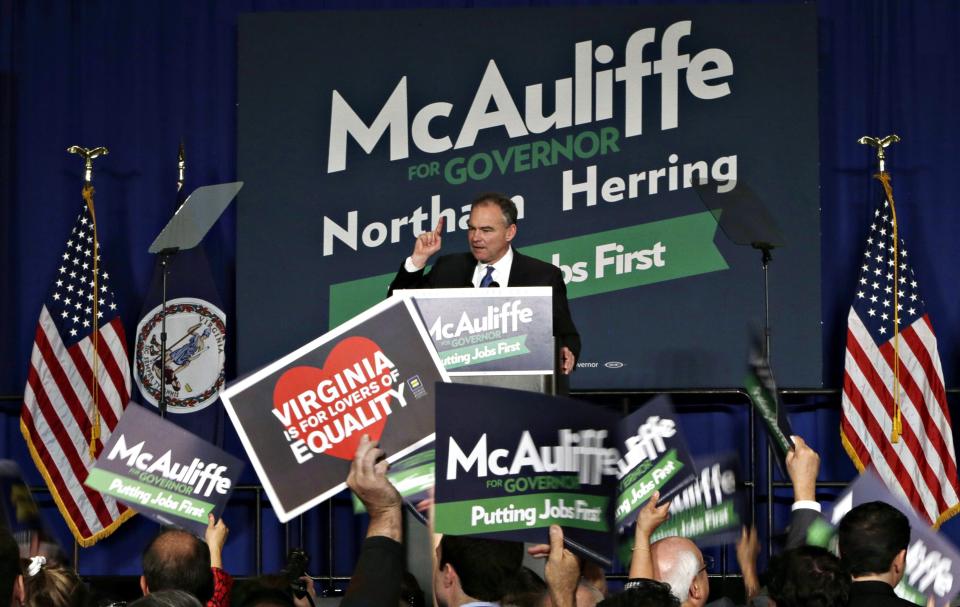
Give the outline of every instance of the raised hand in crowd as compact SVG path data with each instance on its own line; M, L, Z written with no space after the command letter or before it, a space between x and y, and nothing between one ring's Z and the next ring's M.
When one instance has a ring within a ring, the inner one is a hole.
M794 435L792 439L795 447L787 454L786 461L787 471L792 483L794 498L788 535L785 546L786 549L796 548L806 544L807 530L820 515L820 506L816 499L816 482L819 471L820 457L805 441L802 437Z
M370 517L370 521L366 537L349 586L340 607L366 607L370 605L395 605L399 603L404 572L402 542L402 500L399 493L386 477L388 463L384 458L384 452L366 434L361 438L346 481L347 485L364 505Z
M554 607L576 607L576 594L580 578L580 562L577 556L564 547L563 529L557 525L551 525L549 529L549 536L550 542L545 569L545 576L551 601Z
M385 452L378 448L376 442L372 442L365 434L361 439L355 455L346 481L347 485L364 505L371 519L366 537L385 536L398 542L402 541L402 515L401 511L402 501L400 494L387 478L386 474L389 464L383 457Z
M656 577L654 564L651 551L650 538L657 528L669 518L669 501L660 506L656 505L660 495L659 491L655 491L648 502L640 509L635 527L634 544L629 573L631 579L641 578L652 579Z
M229 529L226 525L222 517L218 522L212 512L208 517L208 526L205 532L204 537L208 547L210 555L210 564L211 568L216 568L223 569L223 562L222 557L223 549L229 534Z
M293 602L296 607L314 607L317 603L317 595L314 581L311 577L304 575L299 578L303 583L307 593L302 597L298 597L295 593L293 597Z
M787 454L786 461L787 471L793 487L795 502L816 502L816 482L819 471L820 459L819 455L806 443L802 437L794 435L792 439L795 447Z
M760 550L760 546L756 527L751 525L749 529L745 526L742 527L740 539L736 542L736 555L743 577L746 604L748 604L760 593L760 584L757 569L757 560Z

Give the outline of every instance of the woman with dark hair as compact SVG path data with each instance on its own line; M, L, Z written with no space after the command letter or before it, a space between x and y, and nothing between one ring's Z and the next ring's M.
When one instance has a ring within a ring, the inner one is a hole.
M843 568L838 557L823 548L815 546L802 546L785 552L774 559L770 567L768 589L770 598L776 603L776 607L845 607L848 603L851 580L849 575Z

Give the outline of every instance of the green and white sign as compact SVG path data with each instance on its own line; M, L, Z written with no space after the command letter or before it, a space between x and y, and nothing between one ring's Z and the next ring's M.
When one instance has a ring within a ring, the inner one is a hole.
M162 524L182 527L202 537L207 526L209 513L220 517L244 466L242 461L136 404L131 404L127 408L85 482L88 486L129 506L145 516Z

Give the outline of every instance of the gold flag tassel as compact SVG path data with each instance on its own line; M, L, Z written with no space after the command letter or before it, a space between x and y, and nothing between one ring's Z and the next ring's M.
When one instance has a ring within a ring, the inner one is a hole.
M864 136L858 139L858 143L868 145L875 148L880 171L873 176L880 181L883 186L887 202L890 208L893 233L893 301L894 323L893 327L894 337L894 362L893 405L891 443L898 443L902 432L901 394L900 378L899 341L899 247L898 225L889 174L885 171L885 148L900 141L899 135L893 134L882 137Z
M93 276L92 287L93 291L92 324L93 328L92 337L92 370L93 374L91 388L93 403L93 409L91 421L91 431L89 448L91 459L96 459L96 445L100 438L99 387L99 360L98 345L99 328L98 324L99 312L99 285L98 281L99 259L99 245L93 198L95 188L88 182L83 185L82 194L91 218L93 229Z
M894 401L893 424L891 439L893 443L898 443L902 432L902 417L900 405L901 399L900 395L901 391L900 385L899 334L899 251L898 222L896 214L892 189L889 174L884 171L877 174L875 178L879 180L883 186L885 194L891 213L893 233L893 301L894 324L893 328L894 336L894 372L893 397Z
M106 147L86 148L75 146L71 146L66 149L68 153L79 155L84 161L84 183L82 189L82 196L86 204L92 224L93 236L93 261L92 298L93 302L92 311L92 379L90 387L92 399L91 431L90 436L89 451L91 459L96 459L96 446L101 437L99 405L99 325L98 321L100 316L99 309L99 247L93 197L94 191L92 184L92 165L95 158L110 153Z

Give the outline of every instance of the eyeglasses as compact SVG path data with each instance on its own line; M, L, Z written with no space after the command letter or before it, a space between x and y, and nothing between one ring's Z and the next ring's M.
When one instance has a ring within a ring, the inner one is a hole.
M714 568L715 560L712 556L706 555L702 555L703 563L697 573L705 570L709 570Z

